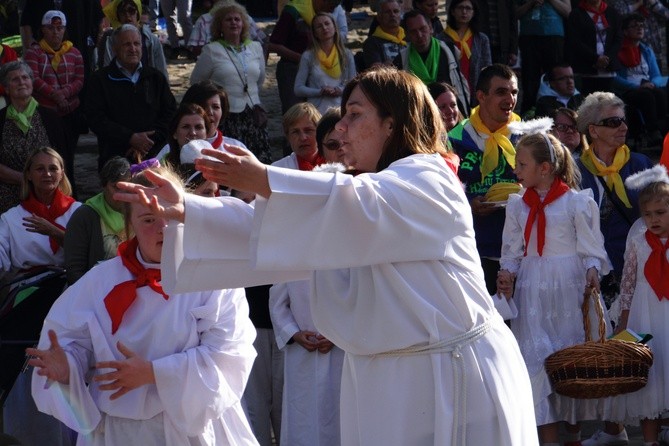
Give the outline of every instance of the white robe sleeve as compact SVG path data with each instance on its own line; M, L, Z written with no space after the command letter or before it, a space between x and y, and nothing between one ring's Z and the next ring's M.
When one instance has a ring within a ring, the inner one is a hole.
M580 191L571 202L573 206L572 212L574 217L574 223L576 230L576 248L577 252L584 262L584 266L586 270L595 266L601 275L606 275L611 269L611 265L607 254L605 250L604 239L600 229L600 214L598 206L592 197L592 191L589 189L584 191Z
M524 205L521 195L515 194L511 194L509 198L506 210L506 217L503 232L500 265L500 269L508 271L512 273L517 273L519 269L521 261L524 255L524 250L525 246L524 235L525 221L521 210Z
M287 283L274 284L270 289L269 309L277 344L280 349L284 348L292 338L292 336L301 330L291 310L289 290Z
M213 291L205 306L195 308L190 312L196 320L200 341L199 346L152 361L158 393L166 414L180 431L189 436L195 436L202 433L210 420L220 418L223 412L240 401L256 354L252 344L256 333L248 317L248 306L242 289Z

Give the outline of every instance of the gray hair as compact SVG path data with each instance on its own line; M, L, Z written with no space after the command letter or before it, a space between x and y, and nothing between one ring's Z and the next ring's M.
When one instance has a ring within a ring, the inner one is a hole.
M99 174L102 187L104 187L108 184L120 181L127 181L131 178L130 165L129 161L125 158L119 156L115 156L106 162Z
M22 70L30 77L31 81L34 81L34 76L32 70L28 64L20 60L16 60L3 64L0 68L0 83L3 87L8 88L8 75L12 72L18 70Z
M579 133L587 135L589 139L590 137L588 130L589 125L596 124L602 119L607 117L601 116L604 109L610 107L621 108L625 108L624 101L611 92L598 91L588 95L577 111L578 116L576 122Z
M112 48L116 47L119 37L121 33L131 31L137 34L141 38L141 33L139 29L135 25L131 24L124 24L114 29L111 35L111 40Z

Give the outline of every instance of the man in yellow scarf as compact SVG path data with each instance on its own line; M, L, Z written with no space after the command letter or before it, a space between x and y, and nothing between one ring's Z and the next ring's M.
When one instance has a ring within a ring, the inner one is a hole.
M520 119L513 111L516 105L518 92L518 81L516 75L507 65L494 64L483 69L480 74L476 88L476 97L480 105L472 110L471 118L463 121L449 132L449 140L461 160L458 174L465 187L472 209L477 245L485 275L488 290L493 294L496 288L496 277L499 267L505 212L503 204L487 202L484 196L495 183L516 182L516 178L513 172L515 165L515 149L513 145L514 140L506 124Z
M405 35L405 31L400 25L401 21L402 7L399 0L380 0L378 8L378 12L376 18L378 25L373 34L368 37L363 44L363 48L362 52L363 62L362 66L357 68L370 68L379 65L387 65L391 64L402 48L406 47Z

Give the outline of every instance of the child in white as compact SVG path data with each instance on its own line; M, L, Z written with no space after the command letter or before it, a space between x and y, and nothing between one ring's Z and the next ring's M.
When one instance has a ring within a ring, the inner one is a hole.
M511 327L518 341L531 378L536 418L541 443L545 445L559 444L558 430L560 421L577 422L582 416L595 415L591 407L575 400L560 396L554 393L544 367L544 360L553 352L585 341L581 310L586 287L599 288L599 274L605 274L611 270L599 224L599 210L589 191L575 191L580 180L577 169L568 151L551 135L538 133L524 136L517 144L515 173L525 190L509 196L504 227L500 277L515 279L515 291L513 297L519 313L517 318L511 321ZM577 436L578 428L571 428L572 435Z
M639 205L641 216L647 228L645 231L631 232L628 240L621 284L621 302L622 310L619 330L627 328L639 333L651 333L655 337L649 344L653 352L654 362L650 370L647 386L638 391L617 397L612 405L612 419L629 422L641 421L642 430L645 444L649 445L658 444L659 416L669 408L669 331L667 324L669 317L669 264L667 250L669 246L669 178L665 167L659 165L629 177L625 184L631 188L643 188L639 194Z

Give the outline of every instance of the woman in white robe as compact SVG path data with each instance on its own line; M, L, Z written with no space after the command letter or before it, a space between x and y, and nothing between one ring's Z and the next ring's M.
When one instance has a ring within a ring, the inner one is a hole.
M79 433L77 444L96 446L129 445L257 445L242 409L240 401L255 355L252 345L255 331L248 317L248 308L243 289L232 289L165 295L160 286L159 270L165 221L139 205L131 205L125 215L137 236L119 247L120 255L93 268L55 302L45 321L38 348L27 351L35 368L32 385L33 397L40 410L57 418ZM121 303L126 302L125 309L118 314Z
M151 176L156 188L125 187L136 194L119 194L119 198L140 202L185 225L173 225L165 249L170 264L162 267L175 275L171 286L188 289L253 279L243 270L253 265L255 280L261 275L299 277L298 271L312 271L310 303L316 329L345 351L341 389L341 445L537 445L530 381L515 339L498 314L486 289L475 245L471 214L462 186L441 155L443 124L426 88L412 75L383 67L360 75L347 86L343 96L343 117L337 127L341 132L346 164L363 173L355 177L338 173L309 173L263 165L246 152L230 147L232 153L208 154L223 162L198 160L197 166L206 177L237 189L254 191L258 197L254 211L226 199L208 202L182 194L162 178ZM197 268L212 261L221 273L207 283L196 284L191 280L201 278ZM214 238L206 229L219 227ZM220 231L221 222L226 222L226 231Z

